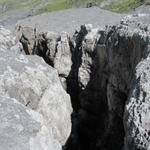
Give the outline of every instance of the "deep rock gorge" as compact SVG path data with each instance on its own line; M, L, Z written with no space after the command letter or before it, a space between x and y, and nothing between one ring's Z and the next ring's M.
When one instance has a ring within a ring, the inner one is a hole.
M51 118L51 111L55 114L55 111L61 116L55 119L51 122L57 122L58 130L54 138L60 142L64 150L150 150L150 137L150 123L149 114L150 110L149 93L149 88L150 84L149 75L150 70L149 67L150 62L149 58L150 46L150 26L144 22L145 19L149 19L150 15L140 15L130 16L132 15L126 17L117 25L111 26L107 26L103 29L95 29L90 25L82 25L80 29L75 31L74 35L70 36L65 31L60 35L49 31L44 33L39 32L37 29L23 27L19 26L16 32L19 46L15 49L15 53L21 53L29 55L37 55L42 56L46 63L45 65L47 69L49 64L50 66L51 73L53 68L57 70L59 78L58 79L53 79L58 75L48 75L43 79L39 77L35 83L40 82L39 84L46 82L41 89L46 89L46 97L38 95L33 88L32 90L34 94L30 93L32 98L30 103L28 103L27 99L18 95L12 97L18 99L33 109L36 110L43 115L46 119ZM70 95L73 111L71 116L72 120L72 128L71 133L66 143L65 144L63 138L67 139L69 131L66 130L69 124L69 120L65 125L64 117L59 121L62 114L68 121L71 110L65 91ZM52 111L44 110L47 106L47 102L42 102L54 99L56 102L58 97L64 101L64 106L60 104L58 106L62 110L53 110L52 106L57 104L49 105ZM3 80L0 80L0 86L4 85L4 90L1 90L2 95L11 95L12 91ZM32 65L36 68L33 77L36 77L36 70L41 71L38 64L33 65L37 56L29 56L21 55L21 57L28 57ZM54 126L56 125L46 121L48 127ZM59 79L64 89L61 89L58 82ZM25 91L21 83L19 90ZM51 76L52 81L48 81L48 76ZM19 55L16 59L22 61ZM42 70L48 74L48 72L43 68ZM47 89L48 85L50 85L50 90ZM54 91L55 95L50 97ZM36 102L37 98L38 96L39 102ZM14 52L14 48L10 51ZM53 86L57 83L56 87ZM59 127L63 124L63 127ZM5 56L2 51L3 56Z

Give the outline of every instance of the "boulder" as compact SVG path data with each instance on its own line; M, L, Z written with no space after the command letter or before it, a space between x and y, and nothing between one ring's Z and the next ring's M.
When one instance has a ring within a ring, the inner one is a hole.
M69 95L65 91L61 85L58 75L57 71L53 68L49 66L45 63L43 59L38 56L34 56L18 55L11 53L1 52L0 57L0 95L7 97L15 98L25 106L40 113L43 117L44 123L47 127L52 133L55 139L61 143L62 146L66 141L70 133L71 128L71 124L70 117L72 110Z
M12 98L0 96L0 146L1 144L0 149L3 150L61 150L61 146L59 142L55 139L53 135L52 129L51 127L51 131L46 127L44 123L44 119L42 115L30 109L18 102L18 100Z

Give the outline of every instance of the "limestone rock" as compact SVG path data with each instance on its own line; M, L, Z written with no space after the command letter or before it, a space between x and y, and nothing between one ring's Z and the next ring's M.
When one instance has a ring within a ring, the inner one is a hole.
M29 108L39 112L43 116L45 125L52 130L55 139L59 141L63 145L67 139L70 133L71 128L70 115L72 111L70 101L70 97L66 93L61 85L58 75L57 71L51 67L46 64L43 59L37 56L16 55L16 54L1 52L0 59L0 95L9 97L14 98Z
M34 44L36 38L37 30L36 28L26 27L17 26L16 33L16 37L22 44L25 54L32 54L32 53L34 46L35 42Z
M128 100L125 108L125 112L124 121L126 134L125 143L126 143L125 148L127 150L132 150L136 149L145 150L149 150L150 146L150 140L149 136L150 132L150 116L149 118L150 110L149 99L150 95L149 91L150 81L149 77L150 71L149 67L150 63L150 59L148 56L148 58L140 62L136 68L135 80L134 81L132 87L131 93Z
M79 68L78 79L78 81L82 89L86 88L87 85L90 80L90 76L92 72L92 69L91 69L93 62L94 52L98 41L100 37L99 30L100 29L94 29L93 30L92 25L85 25L85 27L87 31L87 32L82 42L81 49L82 53L81 64Z
M72 132L64 148L66 150L116 150L124 149L125 150L149 150L149 130L148 126L149 122L148 117L149 106L148 104L149 70L148 66L149 62L150 50L149 46L150 40L150 36L149 15L141 14L131 15L125 17L118 25L108 26L104 29L95 29L90 25L82 25L80 29L75 31L74 35L70 37L65 33L60 35L50 32L38 34L38 35L34 43L33 53L43 57L46 62L58 71L59 77L67 91L71 97L72 105L74 110L72 116ZM41 104L45 106L48 104L43 101L39 105ZM145 59L146 61L140 62Z
M58 41L57 46L57 52L55 56L54 65L54 69L55 67L58 71L59 75L66 78L66 76L67 78L69 74L71 69L72 63L71 56L72 58L71 54L72 56L71 52L69 35L66 33L64 32L61 34L60 41Z
M128 119L133 122L131 118L137 118L128 111L124 112L124 108L130 92L132 92L132 82L134 78L135 69L138 63L143 59L149 57L149 25L145 22L149 16L135 15L137 16L127 16L119 25L108 27L104 30L95 30L87 26L82 26L79 32L76 33L74 40L74 68L72 68L73 77L75 81L68 83L71 84L76 83L77 89L73 86L70 86L72 89L71 97L75 107L74 106L73 124L72 135L68 141L65 149L69 150L70 147L75 150L77 149L90 150L96 149L109 150L113 149L118 150L125 148L129 146L129 150L137 149L140 144L134 143L137 135L129 132L137 129L133 126ZM149 139L145 140L140 139L140 135L144 133L140 130L138 141L140 140L144 143L149 143ZM123 123L123 119L124 115L128 115ZM145 132L147 137L149 131L145 131ZM124 143L124 136L127 139ZM124 125L126 126L126 130L124 130ZM143 149L143 146L138 148ZM144 147L145 150L149 147Z
M8 98L0 96L0 146L1 144L0 149L3 150L54 150L61 150L61 146L58 142L58 141L53 138L52 128L50 133L48 129L44 124L43 117L38 113L29 109L17 101L16 99Z
M14 53L21 53L23 51L22 44L16 40L16 37L14 36L12 32L7 29L6 29L2 26L0 26L0 51L6 52L8 51L12 51Z
M43 32L39 33L35 32L37 31L36 27L35 29L30 27L21 27L20 25L20 27L17 31L18 38L22 44L25 52L27 54L35 54L40 56L43 57L46 62L50 65L57 69L58 72L60 76L65 77L67 77L68 76L71 69L72 62L71 61L71 54L70 43L70 39L69 35L65 32L62 32L61 35L59 35L53 32L47 31L49 32Z
M37 39L36 43L37 43L34 50L34 54L36 54L43 57L46 61L49 64L55 68L56 68L60 76L65 77L66 77L69 75L71 68L72 63L71 59L71 55L69 36L68 34L64 32L59 36L56 34L52 32L48 32L46 33L40 34L38 38Z

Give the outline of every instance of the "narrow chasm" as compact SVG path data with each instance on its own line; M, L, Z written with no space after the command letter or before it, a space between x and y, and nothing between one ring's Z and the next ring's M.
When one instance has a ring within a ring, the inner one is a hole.
M79 57L75 57L75 63L77 63L80 58L80 62L76 68L72 68L78 70L75 75L76 83L78 92L74 94L77 96L72 98L73 102L78 104L79 106L77 110L75 110L72 116L72 132L69 139L64 148L66 150L120 150L124 148L124 143L125 133L123 120L124 116L124 112L125 104L128 98L131 89L132 81L134 80L135 66L139 63L141 59L145 57L144 54L147 44L141 36L136 34L130 35L125 33L129 32L122 27L114 27L108 28L104 31L90 29L89 31L87 26L87 33L82 42L82 45L76 49L78 54L81 53ZM75 89L71 88L72 93L74 93ZM70 84L67 85L70 87Z
M98 131L100 136L104 126L105 121L106 123L106 118L105 114L107 113L107 102L105 92L107 86L102 87L100 86L102 78L105 85L107 81L107 77L103 76L99 73L99 66L97 54L96 50L96 46L99 39L99 35L98 30L96 32L88 26L82 26L81 29L74 38L77 44L73 52L73 62L71 73L72 76L68 76L68 87L71 92L70 96L71 94L72 103L76 105L76 106L72 115L72 132L68 141L66 144L64 149L68 150L70 149L74 150L81 149L93 149L96 145L97 133ZM76 83L76 86L74 87L73 83ZM103 63L101 67L105 67ZM101 121L98 119L101 118Z
M121 25L108 27L104 30L94 29L89 25L85 25L81 26L80 30L75 32L75 34L71 37L64 32L60 37L51 33L48 33L44 36L37 38L33 50L34 54L42 56L47 63L53 67L56 68L60 76L60 80L71 98L73 110L72 117L72 130L69 139L63 147L63 150L123 150L126 144L124 139L126 135L124 119L124 111L126 103L132 90L132 84L135 79L135 69L137 65L142 59L147 57L147 46L148 44L142 34L132 31L128 25L124 24L119 24Z

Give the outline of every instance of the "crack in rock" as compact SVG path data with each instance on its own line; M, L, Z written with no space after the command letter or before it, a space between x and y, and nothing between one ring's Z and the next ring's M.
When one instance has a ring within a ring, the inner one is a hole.
M134 15L132 16L128 16L117 25L112 26L108 26L104 29L95 29L90 25L84 25L70 37L67 33L62 33L60 36L50 32L39 34L35 37L37 37L34 41L34 45L31 53L36 54L43 57L46 62L57 70L63 86L70 95L73 109L72 118L72 131L68 140L63 149L66 150L148 150L150 142L149 135L150 131L149 110L149 87L150 83L149 76L149 63L150 41L150 27L148 24L144 24L144 19L148 19L149 15ZM139 22L140 18L143 22Z

